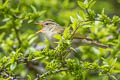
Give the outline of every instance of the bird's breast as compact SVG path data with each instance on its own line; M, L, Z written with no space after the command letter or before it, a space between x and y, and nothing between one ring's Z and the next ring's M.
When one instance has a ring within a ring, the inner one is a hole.
M46 34L45 35L46 37L49 41L51 45L51 47L55 48L57 45L57 43L54 43L58 41L58 40L54 38L55 37L53 36L58 34L56 32L52 32L48 31L44 33Z

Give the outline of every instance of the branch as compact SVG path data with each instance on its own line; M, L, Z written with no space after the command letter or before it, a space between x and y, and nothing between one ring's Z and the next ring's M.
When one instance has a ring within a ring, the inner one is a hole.
M1 76L6 80L8 78L10 78L10 80L18 80L22 79L20 76L11 74L5 70L1 70L0 73Z
M13 26L14 32L15 30L16 37L18 41L19 45L18 46L19 49L21 46L22 41L20 40L19 31L15 26Z
M71 38L72 38L80 26L83 26L85 24L81 25L79 24L71 35L70 39Z
M34 80L38 80L45 77L46 76L57 73L68 70L68 68L63 68L65 69L62 69L54 71L50 71L45 73L41 75L37 75L39 76Z

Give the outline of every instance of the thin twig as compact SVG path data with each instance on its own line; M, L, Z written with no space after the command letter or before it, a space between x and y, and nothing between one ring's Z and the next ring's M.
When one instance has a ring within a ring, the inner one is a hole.
M71 51L71 49L62 57L65 58L66 58Z
M16 37L18 41L19 45L18 46L19 49L21 47L22 41L20 40L19 31L15 26L13 26L14 32L15 30Z
M85 24L81 25L79 24L76 28L72 34L70 38L72 38L80 26L83 26Z
M39 76L34 80L38 80L45 77L46 76L57 73L68 70L68 68L63 68L65 69L62 69L54 71L50 71L45 73L41 75L37 75Z

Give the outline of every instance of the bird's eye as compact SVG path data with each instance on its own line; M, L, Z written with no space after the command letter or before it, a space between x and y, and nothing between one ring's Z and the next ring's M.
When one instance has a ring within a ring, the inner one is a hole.
M48 25L50 23L45 23L45 25Z

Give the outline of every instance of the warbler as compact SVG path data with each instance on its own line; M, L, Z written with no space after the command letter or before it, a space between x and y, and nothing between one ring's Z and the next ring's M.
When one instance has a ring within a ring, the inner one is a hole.
M55 36L53 35L57 35L61 34L62 35L65 29L65 28L59 25L59 24L52 20L45 20L44 22L40 23L34 23L37 24L43 28L37 32L38 35L41 31L49 41L52 48L55 48L57 46L56 41L59 41L53 37ZM73 39L71 47L72 46L74 48L76 48L80 46L89 46L87 45L94 46L103 48L107 48L109 46L103 45L101 44L96 41L84 36L85 35L78 35L78 33L76 33L73 35Z

